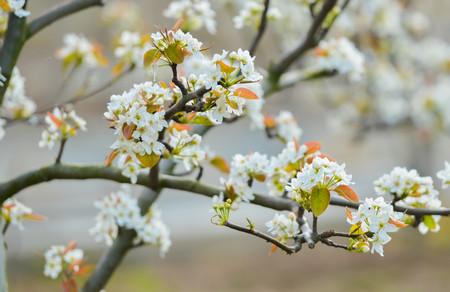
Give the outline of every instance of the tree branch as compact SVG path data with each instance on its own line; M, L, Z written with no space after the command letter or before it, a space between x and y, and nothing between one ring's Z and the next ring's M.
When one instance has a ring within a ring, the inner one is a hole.
M0 65L2 72L1 72L6 78L4 85L0 87L0 107L2 106L5 93L8 87L12 73L24 44L26 40L26 29L27 29L25 17L19 18L14 13L10 13L9 17L7 29L3 43L0 53Z
M287 71L292 64L297 60L303 56L307 51L315 47L319 43L320 39L317 37L320 32L322 28L322 25L326 18L329 12L333 9L337 2L337 0L326 0L317 16L315 17L313 22L309 29L306 37L302 43L296 48L291 52L284 57L279 63L273 66L269 71L270 78L273 83L277 83L282 74ZM324 35L320 37L324 37Z
M88 165L84 166L58 164L60 165L52 165L28 172L6 182L0 184L0 204L22 190L41 183L59 179L73 180L102 179L113 181L120 183L130 183L129 179L121 174L121 170L113 167L97 166ZM226 191L222 188L202 183L191 179L176 177L161 173L157 188L163 188L180 190L211 197ZM277 210L287 210L292 211L298 205L291 200L278 197L275 197L254 193L255 199L249 203ZM394 211L416 216L433 215L450 216L450 209L446 208L438 209L434 210L430 209L421 209L405 207L396 205ZM355 203L336 197L331 197L330 205L357 209L360 203ZM138 175L137 184L147 187L150 185L150 179L148 175Z
M257 34L254 39L250 47L249 51L251 56L254 56L260 42L263 36L266 29L267 23L267 15L270 5L270 0L265 0L264 5L264 9L261 16L260 23Z
M263 239L268 242L271 243L284 251L289 255L298 251L299 249L294 246L290 246L286 245L274 238L264 233L258 231L252 228L248 228L237 225L230 222L225 222L223 226L225 226L238 231L245 233L250 234Z
M54 7L44 14L35 19L29 24L29 28L25 38L29 39L37 33L43 29L50 25L54 22L63 18L67 16L91 7L104 5L104 0L73 0L73 1L61 4Z

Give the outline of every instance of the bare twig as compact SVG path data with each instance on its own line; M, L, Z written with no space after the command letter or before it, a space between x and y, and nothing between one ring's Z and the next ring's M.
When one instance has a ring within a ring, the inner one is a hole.
M54 22L63 18L67 16L91 7L97 6L101 6L104 4L104 0L75 0L55 6L44 14L35 19L29 24L29 28L26 36L27 40L43 29L50 25Z
M55 162L55 164L59 164L61 163L61 159L64 151L67 140L66 138L63 138L60 143L59 151L58 152Z
M297 251L295 246L289 246L266 234L258 231L252 228L248 228L237 225L230 222L225 222L224 225L225 226L238 231L245 233L250 234L263 239L268 242L271 243L284 251L288 254L291 254Z
M260 22L257 33L249 49L250 55L254 56L260 42L265 32L267 24L267 16L270 5L270 0L265 0L264 3L264 9L261 16Z

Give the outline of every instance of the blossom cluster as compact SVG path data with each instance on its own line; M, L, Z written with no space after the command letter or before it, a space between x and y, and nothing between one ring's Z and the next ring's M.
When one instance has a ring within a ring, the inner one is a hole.
M164 16L170 18L178 20L179 19L183 19L182 27L181 27L183 31L187 31L196 30L205 27L209 33L214 34L216 31L216 21L215 19L216 15L215 11L211 7L209 0L176 0L171 2L167 9L163 13Z
M139 67L143 67L144 63L144 54L151 46L149 38L137 32L123 31L120 35L117 44L116 48L114 52L115 57L118 58L119 62L117 66L121 66L115 68L122 69L121 67L128 65L133 65Z
M113 129L114 127L117 139L111 147L114 150L110 157L110 161L115 161L118 167L122 169L125 176L130 177L132 182L136 183L138 174L147 169L147 170L155 165L166 150L165 146L158 140L159 136L159 132L168 127L163 106L174 98L174 94L172 90L159 84L150 82L137 84L131 89L120 95L113 95L107 106L108 110L105 115Z
M11 119L24 119L30 117L34 113L36 109L36 105L34 101L30 98L26 96L25 87L25 78L21 74L18 68L14 67L8 86L8 87L5 93L3 104L0 111L2 116Z
M410 207L419 208L438 209L441 207L441 203L438 191L434 189L432 177L420 177L416 170L407 170L406 168L396 167L388 174L385 174L374 182L375 190L376 193L381 196L393 196L395 201L399 203ZM437 222L440 220L440 216L434 215L425 215L418 226L418 229L423 235L429 231L438 232L440 228Z
M251 187L253 180L256 180L262 182L266 180L266 172L269 165L269 161L266 155L255 152L255 153L245 156L239 154L234 156L231 165L230 173L228 179L221 179L222 184L225 185L227 197L232 199L235 203L244 202L249 202L254 199L254 196Z
M353 43L346 38L339 38L337 39L323 40L315 50L315 55L313 69L314 72L319 72L323 71L327 72L331 72L335 71L340 74L348 74L350 79L353 81L361 80L365 70L364 65L364 56L356 48Z
M135 230L138 236L133 240L135 244L145 243L159 246L162 257L167 252L171 245L170 234L168 228L161 220L161 215L159 210L154 207L150 208L142 215L137 199L132 196L127 189L124 188L107 196L101 200L94 203L95 207L100 211L95 219L96 223L94 227L90 229L90 233L94 236L97 241L104 241L107 245L111 245L117 236L120 228Z
M57 279L62 274L67 280L71 279L75 276L83 274L85 270L84 253L82 249L76 248L76 245L73 241L66 246L60 245L56 245L52 246L45 252L44 256L45 258L44 275L48 277L53 279Z
M99 45L91 42L86 38L82 35L74 34L66 34L63 39L63 47L57 50L56 57L62 60L63 64L63 68L76 67L83 65L89 68L94 68L105 65L107 61L103 54Z
M233 18L235 28L240 29L247 26L254 28L258 28L260 26L261 16L264 9L264 5L263 0L252 0L248 1L244 1L241 6L239 10L239 14ZM269 7L266 18L270 21L276 20L282 17L280 10L276 7L271 6L273 7Z
M300 231L299 224L298 224L296 215L294 213L290 212L287 216L283 214L275 213L273 219L267 222L266 226L268 230L276 239L282 243L286 243L289 240L294 238L299 235Z
M22 230L24 229L23 225L23 221L26 220L40 221L44 219L42 216L36 213L34 213L32 209L26 206L17 200L12 198L5 201L1 207L1 215L4 220L9 224L11 224Z
M86 121L81 118L76 114L74 110L68 111L55 107L52 112L48 112L45 118L45 121L48 127L42 132L41 139L39 143L39 147L44 148L52 149L58 141L64 141L71 137L75 136L79 130L86 131Z
M382 256L383 256L383 246L388 243L391 239L388 233L396 232L400 228L407 225L400 221L402 214L400 213L394 212L393 206L385 202L382 196L375 199L368 198L360 205L357 211L351 212L347 210L347 222L352 225L349 232L350 236L352 236L349 241L349 249L354 251L365 252L371 251L372 253L376 252Z

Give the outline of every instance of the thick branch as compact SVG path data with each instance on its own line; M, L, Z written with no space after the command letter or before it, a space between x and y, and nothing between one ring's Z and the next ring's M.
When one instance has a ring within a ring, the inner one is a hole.
M104 0L73 0L73 1L66 3L61 4L54 7L44 14L40 16L34 20L29 24L29 28L26 36L27 40L43 29L50 25L54 22L63 18L67 16L91 7L97 6L101 6L104 4Z
M309 29L306 37L302 43L296 48L291 52L284 57L279 63L273 66L270 70L271 79L276 83L283 73L286 72L293 63L300 58L309 50L313 48L317 45L320 40L317 36L320 32L322 28L322 25L326 18L329 12L333 9L337 2L337 0L326 0L323 5L319 13L315 18L312 24Z
M121 174L121 170L113 167L95 166L83 166L59 164L45 167L26 173L6 182L0 184L0 204L20 191L34 185L58 179L76 180L97 179L102 179L114 181L120 183L130 183L129 179ZM181 190L190 192L210 197L217 195L226 190L222 188L201 183L191 179L177 177L161 174L159 181L158 188L163 188ZM274 197L258 194L254 194L255 198L251 203L257 205L277 210L294 210L296 205L293 201L284 198ZM450 209L446 208L438 209L434 210L430 209L421 209L404 207L396 205L394 209L398 212L416 216L433 215L450 216ZM359 203L350 202L340 198L332 197L330 203L331 205L351 208L355 209L359 207ZM150 179L148 175L138 175L137 184L148 187L150 184Z
M254 39L249 49L250 55L254 56L260 42L263 36L266 29L267 23L267 15L270 5L270 0L265 0L264 3L264 9L261 16L260 23L259 25L257 34Z
M26 29L27 29L25 17L21 18L17 17L14 13L11 13L9 17L7 30L5 36L2 47L0 53L0 65L2 72L1 72L6 78L4 85L0 87L0 107L2 106L5 93L10 81L11 75L26 39Z

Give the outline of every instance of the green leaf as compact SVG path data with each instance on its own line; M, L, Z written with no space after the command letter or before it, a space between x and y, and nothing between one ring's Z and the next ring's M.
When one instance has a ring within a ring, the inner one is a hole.
M181 64L184 60L184 56L183 52L181 48L175 44L170 44L166 50L164 52L167 57L172 63L177 64Z
M312 211L315 216L319 216L326 210L329 205L330 201L330 193L328 189L324 188L313 187L311 194L311 209Z
M435 229L437 225L432 216L430 215L428 215L423 217L423 222L430 230L434 230Z
M153 64L158 61L161 56L161 54L159 50L155 48L148 50L144 55L144 66L147 67Z

